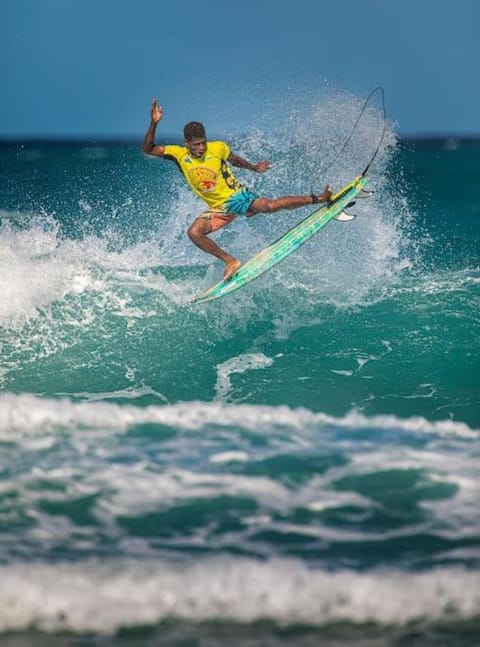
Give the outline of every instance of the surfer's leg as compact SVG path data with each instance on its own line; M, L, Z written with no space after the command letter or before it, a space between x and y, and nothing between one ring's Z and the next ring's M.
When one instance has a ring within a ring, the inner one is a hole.
M222 249L212 240L208 236L212 231L210 219L200 215L192 224L188 230L188 236L197 247L210 254L218 258L224 262L226 266L224 274L224 279L228 278L234 274L241 264L239 260L229 254Z
M247 216L255 215L255 213L273 213L282 210L289 210L298 208L317 203L326 202L331 198L332 192L332 187L328 184L323 193L316 196L312 195L304 196L285 196L274 199L270 199L259 197L252 204L250 210Z

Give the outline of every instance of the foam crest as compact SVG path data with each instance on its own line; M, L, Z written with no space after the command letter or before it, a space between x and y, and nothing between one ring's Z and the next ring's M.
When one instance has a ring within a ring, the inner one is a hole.
M107 297L119 289L135 290L137 287L173 295L179 292L175 281L169 282L161 275L155 275L150 272L164 262L164 257L157 239L126 245L119 233L108 232L102 236L86 235L80 240L66 239L59 234L59 221L45 213L35 214L22 214L14 218L6 217L0 231L0 292L2 296L0 303L0 327L20 327L56 303L64 302L67 296L77 297L89 291ZM14 220L28 221L20 226L13 224Z
M0 230L0 292L2 296L0 303L0 325L8 326L18 324L36 315L38 309L63 297L69 292L81 292L89 281L88 272L80 263L70 260L66 262L58 250L58 224L48 216L32 217L27 229L16 229L7 220Z
M447 420L431 422L421 417L402 419L392 415L366 416L354 410L341 418L302 409L293 409L287 406L239 405L230 404L194 402L171 405L139 407L103 402L85 402L75 403L65 399L46 399L31 395L1 394L0 399L0 439L12 442L52 433L85 429L110 432L115 430L121 433L135 425L147 423L156 423L173 427L182 430L196 430L213 425L222 425L262 433L269 429L288 428L295 431L326 426L335 428L357 430L377 428L468 439L478 439L480 430L472 429L466 423Z
M358 573L347 570L329 573L311 569L297 561L280 559L268 561L216 559L176 565L158 560L142 562L98 562L94 560L78 564L14 564L0 569L0 631L5 632L33 627L46 631L96 632L110 635L123 627L154 625L171 617L193 622L216 621L253 622L267 619L285 626L297 624L316 626L343 621L401 626L416 620L429 621L473 618L480 613L479 573L460 569L442 568L427 573L415 574L392 570Z

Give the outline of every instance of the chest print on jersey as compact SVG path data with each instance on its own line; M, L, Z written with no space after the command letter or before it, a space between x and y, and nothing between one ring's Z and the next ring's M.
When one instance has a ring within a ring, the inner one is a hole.
M215 188L217 184L218 176L216 172L211 169L204 167L197 167L189 170L189 177L193 185L200 191L204 193L207 193L211 191Z

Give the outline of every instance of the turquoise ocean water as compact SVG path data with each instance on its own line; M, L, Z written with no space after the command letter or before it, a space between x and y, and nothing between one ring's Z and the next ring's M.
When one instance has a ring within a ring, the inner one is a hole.
M1 647L84 645L480 645L480 205L478 197L480 141L468 140L400 141L391 125L369 176L375 197L356 204L357 219L349 224L335 222L263 278L219 301L195 307L189 299L221 277L221 265L195 248L184 233L202 205L184 186L174 166L142 155L139 142L5 142L0 145L0 638ZM338 188L362 171L377 143L382 124L377 112L368 110L342 156L324 173L350 131L361 103L354 98L331 98L306 115L292 114L274 133L258 128L245 134L223 133L235 151L253 160L269 158L275 163L267 175L237 171L238 178L263 195L304 192L330 181ZM217 235L218 242L244 260L308 214L309 209L237 221Z

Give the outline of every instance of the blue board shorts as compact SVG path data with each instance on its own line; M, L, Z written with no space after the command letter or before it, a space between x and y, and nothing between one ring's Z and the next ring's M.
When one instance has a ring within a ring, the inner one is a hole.
M247 189L241 189L231 196L219 209L206 211L199 216L206 219L210 222L211 231L215 231L223 227L233 221L237 215L245 215L250 211L252 203L260 196Z
M222 206L222 212L226 214L239 215L246 215L250 210L253 203L259 196L246 188L239 190L228 199Z

